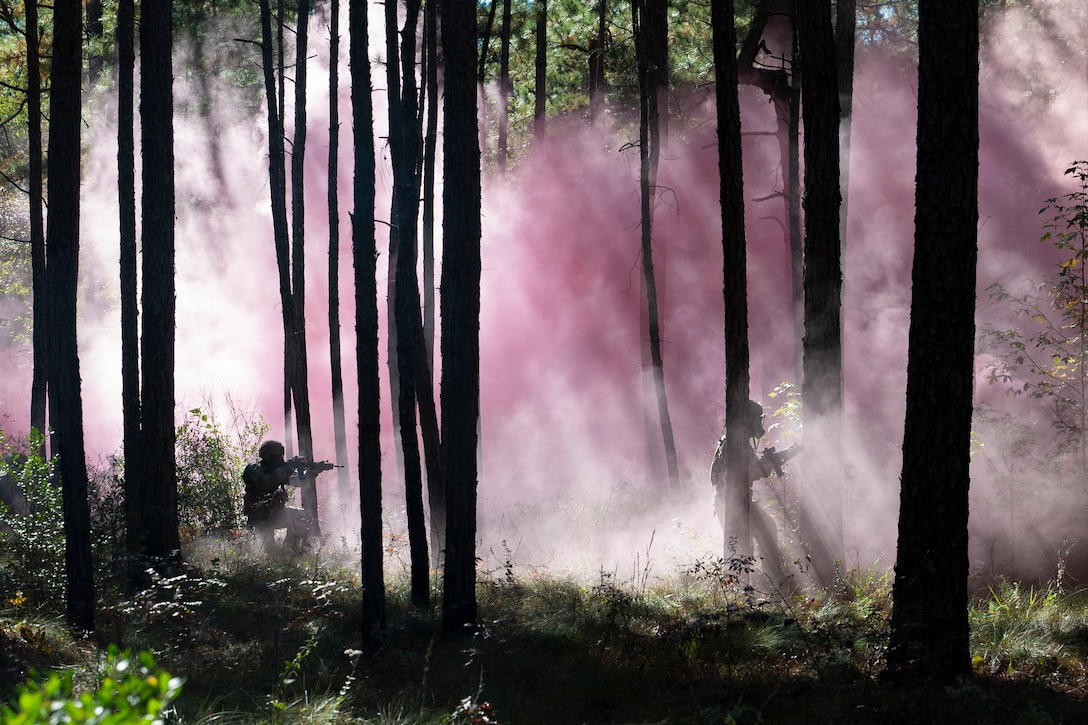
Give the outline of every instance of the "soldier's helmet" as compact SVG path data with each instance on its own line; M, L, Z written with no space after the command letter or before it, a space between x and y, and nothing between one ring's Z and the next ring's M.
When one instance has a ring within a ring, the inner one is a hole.
M283 459L286 450L281 442L273 440L267 440L262 443L258 451L259 456L262 461L277 459Z

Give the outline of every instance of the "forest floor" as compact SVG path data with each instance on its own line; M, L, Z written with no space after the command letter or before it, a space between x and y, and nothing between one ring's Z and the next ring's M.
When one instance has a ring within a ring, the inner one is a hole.
M185 567L133 596L108 583L100 586L96 632L77 638L63 625L62 598L33 610L24 593L5 592L0 607L0 703L13 703L18 687L36 672L72 671L76 692L98 686L108 645L153 653L158 667L184 680L170 722L385 723L1088 723L1088 593L1053 586L1040 589L1005 582L971 604L973 676L954 687L893 685L881 678L890 612L890 580L886 574L848 574L832 589L783 598L745 590L719 562L702 562L668 576L625 582L607 573L586 582L507 568L481 574L478 587L479 627L460 636L443 636L437 596L428 608L412 607L404 572L391 574L387 583L387 619L376 647L364 648L360 634L358 561L340 564L322 554L257 553L243 539L202 546L189 553Z

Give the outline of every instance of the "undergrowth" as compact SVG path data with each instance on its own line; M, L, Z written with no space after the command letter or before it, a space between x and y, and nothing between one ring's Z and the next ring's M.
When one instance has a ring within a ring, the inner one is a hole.
M607 570L582 580L505 567L480 574L478 627L461 637L442 637L438 604L424 611L411 607L407 574L389 571L388 621L379 649L365 651L359 636L359 572L329 555L262 554L245 536L193 542L185 569L137 593L103 592L94 638L75 641L61 624L62 614L9 597L0 603L0 651L4 652L3 701L12 702L16 684L34 680L31 672L74 674L73 696L101 688L93 676L109 647L154 654L156 665L182 686L170 718L178 722L356 723L783 722L813 717L823 722L941 721L954 715L981 722L1067 722L1084 714L1085 662L1088 657L1088 597L1080 591L1024 589L1011 582L997 586L970 609L976 677L961 687L931 691L900 690L880 680L890 612L890 579L880 572L848 572L832 594L809 592L785 599L729 579L727 562L703 561L670 576L623 580Z

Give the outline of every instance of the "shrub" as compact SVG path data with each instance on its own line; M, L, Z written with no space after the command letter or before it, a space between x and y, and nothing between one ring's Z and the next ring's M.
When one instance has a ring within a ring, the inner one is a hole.
M33 430L30 437L30 455L8 455L0 465L0 475L9 475L26 496L29 512L25 514L16 513L6 504L0 503L0 571L6 580L6 591L17 592L36 603L63 600L66 578L64 566L65 543L63 525L61 488L53 482L54 462L42 459L35 451L40 449L42 435Z
M35 725L39 723L95 723L101 725L118 725L134 723L161 723L171 704L180 694L183 681L162 670L156 671L153 656L147 651L135 658L111 645L106 655L106 665L96 691L75 695L70 671L60 675L54 674L43 680L33 679L20 690L14 707L3 707L3 721L9 725Z

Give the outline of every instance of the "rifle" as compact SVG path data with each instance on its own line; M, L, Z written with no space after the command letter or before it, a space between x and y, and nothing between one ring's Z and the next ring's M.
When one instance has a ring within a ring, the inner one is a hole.
M768 476L772 471L779 478L783 477L784 473L781 467L784 463L798 454L802 447L800 444L795 444L781 451L777 451L773 446L765 449L762 453L759 459L760 467L764 473L763 477Z
M329 471L335 468L340 468L344 466L333 464L327 461L311 461L301 456L297 456L284 462L284 465L289 467L293 470L297 471L300 477L304 476L306 472L320 473L325 471Z

